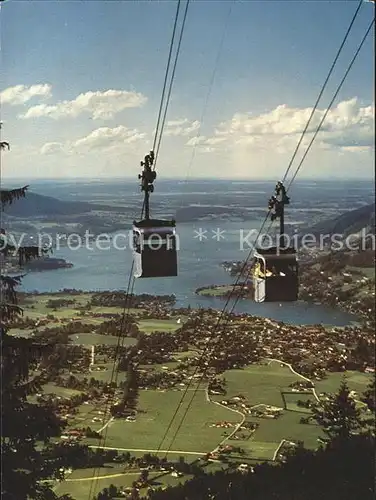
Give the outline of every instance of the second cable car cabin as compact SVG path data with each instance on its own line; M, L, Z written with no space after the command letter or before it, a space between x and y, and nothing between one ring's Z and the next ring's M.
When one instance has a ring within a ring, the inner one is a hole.
M281 249L276 247L272 247L268 249L257 249L254 254L255 262L253 270L254 301L258 302L285 302L298 300L298 265L296 256L296 252L294 248Z
M284 245L285 240L284 229L284 206L290 203L286 190L280 180L275 187L275 194L269 201L269 209L272 213L271 220L279 219L280 223L279 239L280 245L266 249L256 249L254 256L255 260L253 271L254 301L258 302L278 302L297 301L299 288L298 275L298 265L295 247L294 249Z
M146 219L133 224L133 245L134 267L134 278L140 278L167 277L175 277L178 275L176 230L175 221Z

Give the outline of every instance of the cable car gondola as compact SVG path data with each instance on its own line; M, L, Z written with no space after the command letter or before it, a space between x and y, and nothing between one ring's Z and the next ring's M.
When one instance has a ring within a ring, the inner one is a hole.
M298 295L298 266L296 256L296 252L294 248L281 249L277 247L273 247L266 249L256 249L254 256L256 260L254 274L254 298L256 302L276 302L297 301Z
M297 301L299 288L298 277L298 265L296 251L293 247L285 247L284 242L284 206L289 203L289 199L286 194L286 190L281 182L278 182L276 186L276 195L269 200L269 209L272 210L271 220L280 219L280 245L265 249L257 248L254 253L255 263L253 269L253 276L254 298L255 302L278 302Z
M133 225L134 263L135 263L134 274L135 278L168 277L172 277L177 276L177 258L175 221L157 220L150 219L137 222L135 221Z
M145 193L144 207L145 213L145 219L133 222L133 242L134 276L136 278L175 277L178 275L177 254L177 247L176 224L174 220L150 219L149 212L149 193L154 191L153 183L156 177L156 172L150 168L154 161L154 154L152 150L149 155L145 156L145 160L140 165L145 167L142 173L138 178L142 179L141 188Z

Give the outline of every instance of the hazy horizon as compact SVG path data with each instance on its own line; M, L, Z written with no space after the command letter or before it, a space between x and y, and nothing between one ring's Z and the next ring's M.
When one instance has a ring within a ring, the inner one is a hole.
M114 176L92 177L87 176L79 177L69 176L71 177L8 177L2 176L0 180L3 182L17 182L31 180L29 181L46 182L62 182L71 180L88 182L90 180L93 182L103 182L115 180L120 180L139 184L140 182L138 178L127 176ZM230 181L234 183L263 182L267 183L272 182L277 182L283 176L270 178L264 177L244 178L222 177L191 177L187 178L183 177L170 177L158 176L155 182L155 186L159 182L171 181L182 182L198 182L202 181L213 182ZM295 179L293 184L316 181L317 182L352 182L356 180L360 182L372 182L375 180L375 176L358 178L360 176L348 177L343 177L339 178L335 176L319 177L304 177L302 176ZM285 180L285 184L289 184L289 180Z

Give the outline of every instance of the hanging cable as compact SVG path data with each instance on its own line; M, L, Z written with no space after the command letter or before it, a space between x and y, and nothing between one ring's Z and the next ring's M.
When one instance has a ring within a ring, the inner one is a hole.
M195 138L195 143L193 146L192 153L188 167L187 176L188 177L196 154L196 150L198 145L198 141L200 137L202 125L204 118L206 114L208 105L218 68L220 59L223 49L224 42L225 40L232 11L234 3L239 0L232 0L226 17L225 24L222 36L220 41L219 48L217 53L213 71L211 77L200 120L200 125Z
M135 280L133 276L133 270L134 264L132 264L126 297L123 312L123 317L115 353L114 361L111 375L110 386L113 381L117 382L118 372L117 356L124 345L124 325L130 325L129 318L129 312L133 291ZM153 147L153 151L157 141L163 105L171 59L179 13L181 0L179 0L177 7L174 24L165 76L157 122ZM159 149L165 121L177 64L188 9L189 1L187 0L179 41L174 64L167 98L166 102L166 106L162 122L157 150ZM104 436L102 434L98 448L103 447L106 441L108 425L104 430ZM92 492L95 488L98 480L98 473L94 469L94 475L97 479L92 482L89 495L90 500ZM104 420L109 408L110 398L108 398L104 415ZM141 220L145 207L145 198L141 212ZM155 169L155 160L154 162L154 171ZM125 312L128 309L128 313ZM127 307L128 300L128 308Z
M213 333L209 338L204 349L199 358L197 365L185 390L183 397L187 394L191 384L200 367L205 355L206 355L210 346L213 337L219 328L222 320L226 314L226 309L232 298L234 291L238 285L240 280L244 275L244 273L249 265L248 262L253 252L255 245L261 234L265 225L269 215L269 211L260 228L254 244L251 249L241 269L229 295L218 319L214 328ZM166 456L171 449L180 430L183 424L187 414L197 393L202 380L206 373L206 369L205 368L197 383L190 400L171 441L169 446L166 452ZM238 301L240 298L240 294L238 294L236 301L229 314L231 314ZM218 339L213 347L215 348L218 343ZM171 429L173 422L170 422L169 427ZM180 405L181 407L182 401Z
M130 323L129 318L129 313L132 302L133 291L134 287L135 279L133 276L133 264L132 264L128 282L127 290L125 298L120 329L116 346L109 385L110 392L106 401L103 413L102 428L104 427L104 435L102 433L99 441L98 448L104 447L106 442L108 429L108 425L111 419L108 420L106 425L105 421L108 416L110 405L114 403L114 398L111 392L111 387L114 381L117 381L117 376L119 371L118 358L124 347L124 340L129 332ZM89 492L88 500L91 500L96 488L98 480L100 466L94 468L93 475ZM114 395L116 392L116 388L114 388ZM128 329L126 332L125 329L128 325Z
M367 38L375 22L375 17L370 24L361 42L344 75L339 85L322 118L302 158L286 190L287 191L289 190L301 167L307 155L327 116L345 81L355 61Z
M217 330L226 310L228 304L238 284L239 279L243 275L245 270L249 267L248 261L249 261L256 243L259 238L270 213L270 209L263 222L253 245L244 263L236 281L227 299L224 307L222 310L213 333ZM365 41L374 23L374 19L373 19L362 40L334 96L319 126L320 128L331 106L339 92ZM167 454L170 450L183 424L187 414L192 404L204 376L205 376L207 368L206 367L197 383L196 387L175 433L166 453ZM210 342L213 339L210 338L200 358L196 368L185 392L186 394L191 383L200 366L202 360L208 349ZM308 151L307 150L295 173L287 189L289 189L294 181L302 165ZM240 298L240 294L238 294L230 311L227 316L232 314ZM225 325L224 330L217 340L213 347L215 349L222 338L224 332L229 321ZM318 128L309 146L311 146L318 132L319 128ZM172 425L172 422L169 423L169 429Z
M162 122L160 134L157 147L156 147L154 164L153 169L154 170L156 169L156 165L158 157L164 128L168 109L170 98L174 80L176 69L180 51L186 20L188 11L188 8L190 4L190 0L187 0L183 18L181 30L180 34L173 68L170 82L168 94L166 100L166 104Z
M178 20L180 7L181 3L181 0L178 0L178 3L175 18L171 40L168 58L165 75L162 93L160 105L158 115L156 128L155 135L153 143L153 147L152 150L154 151L156 146L158 134L164 99L167 83L171 60L173 47L175 38L175 34Z
M166 88L168 75L175 35L180 5L180 0L179 2L176 14L168 61L160 106L157 123L156 131L153 145L153 149L149 155L151 162L152 169L148 169L145 173L150 179L151 184L155 179L155 173L153 178L151 177L156 168L156 163L162 138L169 103L176 70L186 20L190 0L187 0L177 48L167 97L161 127L160 126L160 121L163 105L164 96ZM144 199L141 211L141 220L143 217L145 211L148 215L148 194L147 194ZM148 183L146 183L143 188L144 192L150 193L149 187L145 192ZM160 127L160 132L157 146L156 146L159 127Z
M215 61L213 70L209 84L208 90L205 101L201 118L200 124L200 128L207 109L208 104L215 78L221 54L223 50L224 41L226 36L229 21L231 16L233 5L237 0L232 0L231 4L226 17L225 24L222 36L220 42ZM177 415L182 405L187 392L187 388L183 393L183 394L179 402L173 415L169 425L158 447L158 451L160 450L171 427L175 418ZM196 146L195 144L192 154L189 165L189 169L191 168L195 154ZM201 316L200 313L196 319L194 326L194 330L196 330L200 322ZM197 134L196 139L198 138L200 133L200 129L199 130Z
M332 73L340 55L350 33L357 16L363 3L365 3L361 0L360 1L351 21L346 33L340 46L327 76L319 94L306 125L302 133L294 152L282 181L284 183L296 156L300 146L307 131L310 123L316 110L319 103Z

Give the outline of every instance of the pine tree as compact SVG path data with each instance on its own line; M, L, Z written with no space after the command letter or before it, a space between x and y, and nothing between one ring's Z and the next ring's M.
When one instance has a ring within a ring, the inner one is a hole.
M1 500L48 500L58 498L45 480L60 478L60 458L48 459L44 445L52 436L61 435L61 423L50 408L28 402L28 396L36 392L43 384L43 374L33 377L33 371L48 345L37 344L31 339L17 338L8 334L11 323L23 312L17 302L16 288L21 282L22 276L13 277L6 275L5 268L10 255L17 255L20 265L31 259L40 256L41 250L36 246L16 248L8 243L6 231L1 227L0 244L0 313L1 371ZM1 217L4 207L25 196L28 186L17 189L0 190L0 203ZM1 150L10 149L8 141L0 141Z
M357 408L356 403L350 395L350 390L345 380L343 380L337 393L330 396L328 400L312 407L313 418L323 429L324 433L328 436L328 442L339 440L349 439L352 435L359 433L364 427L364 423L361 419L361 410Z
M368 408L367 414L365 420L366 423L369 427L369 432L375 436L376 432L376 383L375 385L376 380L374 376L368 385L361 398L362 402L366 404Z
M362 397L362 401L367 404L368 408L374 413L376 412L376 378L374 377L373 377Z

